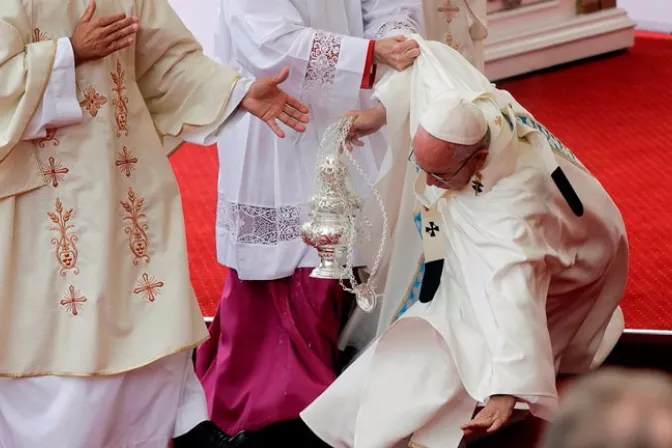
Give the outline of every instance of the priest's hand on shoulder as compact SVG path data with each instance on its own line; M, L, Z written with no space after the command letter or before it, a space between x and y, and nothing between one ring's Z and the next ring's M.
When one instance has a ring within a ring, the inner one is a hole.
M308 113L308 107L282 90L278 86L288 78L289 70L285 68L279 76L263 78L253 83L240 105L243 109L265 122L279 138L284 138L285 134L276 121L278 120L298 132L304 132L306 128L304 124L309 122Z
M351 145L360 147L364 145L361 138L372 134L378 131L383 126L386 124L386 109L380 102L374 109L352 111L347 115L350 117L354 117L355 119L348 133L348 140Z
M517 401L516 397L508 395L495 395L490 397L484 408L468 423L461 426L465 436L468 437L480 434L491 434L501 429L508 423L512 416L514 411L514 407Z
M391 67L399 71L403 71L412 65L420 53L419 45L415 40L409 39L403 36L396 36L376 41L374 47L374 62L378 64L383 64Z
M70 40L73 50L76 65L103 58L132 44L139 27L137 17L128 17L123 13L94 19L96 8L95 0L91 0L85 12L78 23Z

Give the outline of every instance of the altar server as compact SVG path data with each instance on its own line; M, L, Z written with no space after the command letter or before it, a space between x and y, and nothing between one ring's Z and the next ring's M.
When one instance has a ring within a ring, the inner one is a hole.
M197 371L205 387L212 419L231 435L260 431L274 424L295 426L300 412L333 381L339 368L337 342L342 323L351 309L351 299L336 282L308 277L318 262L317 252L302 242L300 226L309 219L309 204L315 188L316 154L322 132L350 109L370 107L371 88L379 71L408 68L419 53L417 42L405 40L404 35L422 32L422 6L419 0L276 0L272 2L241 0L220 0L220 30L216 43L216 56L248 76L261 76L288 65L293 71L285 87L310 107L312 125L304 135L293 134L280 143L259 123L243 118L218 140L220 165L216 232L218 261L229 269L224 291L210 330L212 338L197 353ZM356 155L365 173L373 180L388 145L380 135ZM354 178L359 194L368 194L368 187L361 175ZM239 441L252 435L241 434Z

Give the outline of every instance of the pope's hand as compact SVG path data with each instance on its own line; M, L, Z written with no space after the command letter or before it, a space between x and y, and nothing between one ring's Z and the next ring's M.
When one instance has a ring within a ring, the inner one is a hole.
M379 64L387 65L399 71L402 71L411 66L420 54L419 44L414 40L402 36L396 36L376 41L374 48L374 61Z
M89 5L77 25L70 40L73 50L76 65L103 58L115 52L131 45L139 28L137 17L128 17L123 13L94 19L96 4L94 0L90 0Z
M282 83L289 77L289 70L285 68L279 76L264 78L253 83L247 94L241 102L241 108L247 111L265 122L279 138L284 138L285 134L278 124L276 120L280 121L298 132L304 132L306 128L304 124L309 122L308 114L309 110L307 106L290 96L278 87Z
M355 118L348 135L348 141L353 145L360 147L364 145L360 138L373 134L386 124L386 110L381 103L377 107L366 110L351 111L348 116Z
M489 434L496 432L506 425L512 417L517 398L507 395L495 395L490 398L483 409L468 423L461 426L464 434L467 437L482 433Z

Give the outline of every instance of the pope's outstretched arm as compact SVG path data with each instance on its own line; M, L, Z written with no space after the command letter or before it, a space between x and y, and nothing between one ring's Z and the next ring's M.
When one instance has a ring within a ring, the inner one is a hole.
M554 357L546 319L546 304L552 268L546 264L546 255L554 252L546 238L543 221L549 213L544 198L545 180L532 176L500 180L486 195L454 198L449 205L451 226L448 237L456 258L446 258L448 272L463 277L466 290L461 301L471 308L477 317L493 361L488 384L489 395L511 395L529 403L533 413L540 418L549 419L557 403Z
M307 122L307 107L280 90L277 86L286 80L289 74L278 68L267 74L267 78L255 83L250 80L242 80L239 74L231 68L219 65L204 54L200 45L180 20L166 0L136 0L140 29L137 36L136 51L136 75L139 86L157 130L164 139L164 143L170 142L169 137L176 138L175 145L184 140L205 144L213 143L230 116L240 107L265 121L279 137L285 136L276 123L276 118L300 132L305 130L303 123Z

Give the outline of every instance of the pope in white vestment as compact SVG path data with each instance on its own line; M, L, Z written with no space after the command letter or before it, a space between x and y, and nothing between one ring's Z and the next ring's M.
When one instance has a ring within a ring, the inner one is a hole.
M386 122L385 132L393 144L378 181L393 224L388 242L393 248L402 243L407 250L403 258L389 260L383 307L397 307L407 296L416 271L415 260L424 254L427 261L444 260L440 284L431 302L416 303L376 339L330 388L302 413L303 420L319 436L333 447L382 448L405 445L434 448L457 447L466 432L490 432L502 426L498 418L479 413L470 424L477 403L487 403L491 397L512 397L538 417L551 420L557 405L556 374L585 372L599 364L615 344L624 326L618 306L624 294L628 267L628 245L622 217L607 192L575 156L508 93L497 89L450 47L418 38L422 53L412 68L402 73L390 73L375 89L381 105L372 111L355 112L354 139L374 132ZM423 212L423 237L408 224L417 205ZM564 172L571 186L556 184L550 175ZM508 420L511 409L502 411Z
M208 334L190 284L180 194L167 155L185 140L208 145L226 127L238 108L262 118L274 127L276 117L301 130L307 109L277 88L281 78L239 83L241 75L208 59L165 0L121 0L96 4L87 0L2 0L0 16L0 448L166 448L172 439L182 437L208 419L204 393L195 375L189 354ZM190 439L185 446L212 446L204 439Z

